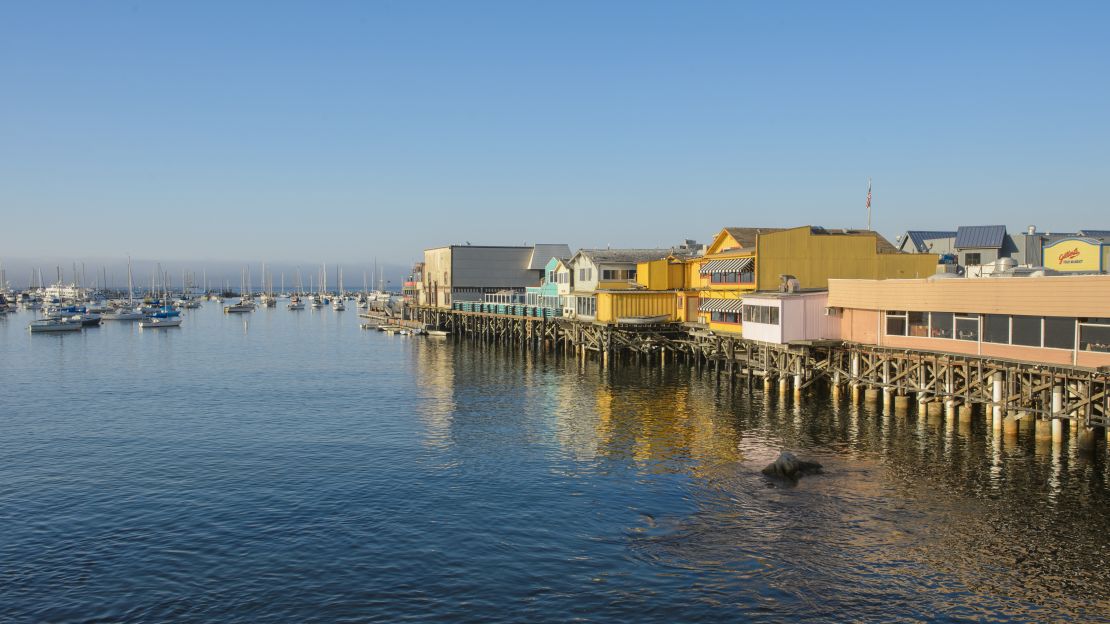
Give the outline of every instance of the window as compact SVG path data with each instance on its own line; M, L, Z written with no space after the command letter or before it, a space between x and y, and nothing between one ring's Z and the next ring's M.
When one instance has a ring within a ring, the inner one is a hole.
M1041 347L1041 317L1013 315L1012 318L1012 329L1011 340L1012 344L1017 345Z
M930 315L930 336L936 338L953 338L953 330L954 314L947 312L932 312Z
M739 283L739 274L735 272L726 272L724 273L712 273L710 279L711 283L716 284L728 284Z
M613 280L634 280L636 277L636 269L624 269L620 270L614 269L601 269L601 279L606 281Z
M1008 344L1010 340L1010 332L1009 317L1005 315L988 314L983 316L983 341L988 342L1002 344Z
M779 325L779 308L775 306L744 305L743 310L743 320L747 322L776 325Z
M965 266L978 265L982 265L981 258L981 253L966 253L965 256Z
M592 279L592 268L579 268L578 279L581 281L588 281Z
M905 336L907 329L907 314L903 311L888 311L886 314L886 335L895 336Z
M929 336L928 325L928 313L924 312L908 312L908 336L925 337Z
M711 320L714 322L735 324L739 322L739 315L734 312L711 312Z
M955 318L955 338L959 340L974 341L979 341L979 315L957 315Z
M1080 342L1079 349L1085 351L1106 352L1110 352L1110 318L1092 318L1088 319L1080 319L1079 331L1080 335Z
M596 297L576 297L576 314L584 316L596 316Z
M743 271L739 275L739 283L750 284L754 283L755 279L754 269L752 270Z
M1076 318L1054 317L1046 317L1044 320L1044 346L1047 347L1065 349L1071 350L1075 348L1075 336Z

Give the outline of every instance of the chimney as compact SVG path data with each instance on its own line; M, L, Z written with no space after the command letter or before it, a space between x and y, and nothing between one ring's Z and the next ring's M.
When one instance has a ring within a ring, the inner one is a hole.
M1028 236L1029 235L1035 235L1036 233L1036 226L1034 225L1029 225L1027 229Z

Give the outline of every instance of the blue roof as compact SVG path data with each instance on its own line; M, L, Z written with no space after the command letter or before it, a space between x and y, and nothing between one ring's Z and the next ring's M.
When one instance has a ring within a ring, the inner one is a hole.
M917 252L923 253L929 250L925 242L931 240L950 238L956 237L956 231L911 231L905 232L913 244Z
M1110 230L1102 230L1084 229L1080 230L1079 234L1084 237L1095 238L1110 238Z
M997 249L1002 247L1006 234L1006 227L1002 225L994 225L990 226L960 226L957 231L955 245L956 249L977 248L993 248Z

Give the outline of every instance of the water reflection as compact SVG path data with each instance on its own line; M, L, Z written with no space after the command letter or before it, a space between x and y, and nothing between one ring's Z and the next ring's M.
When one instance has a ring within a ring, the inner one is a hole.
M811 609L843 619L874 616L1047 619L1109 615L1110 585L1103 582L1110 569L1103 554L1110 545L1110 502L1104 453L1083 462L1072 452L1045 452L1029 428L994 433L981 413L925 416L839 402L817 393L798 400L721 383L678 365L663 369L620 365L604 370L593 361L534 356L467 343L423 346L419 355L429 439L441 439L450 428L454 443L489 447L465 432L486 417L480 411L496 408L503 426L519 427L518 438L500 436L501 443L552 442L552 451L573 463L559 470L580 479L624 465L649 479L637 483L645 495L627 529L628 550L638 559L658 569L696 572L700 583L720 604L749 607L767 600L801 618ZM758 473L781 449L791 449L824 463L827 474L806 479L796 488L781 488ZM680 493L686 504L668 512L651 508L660 488Z

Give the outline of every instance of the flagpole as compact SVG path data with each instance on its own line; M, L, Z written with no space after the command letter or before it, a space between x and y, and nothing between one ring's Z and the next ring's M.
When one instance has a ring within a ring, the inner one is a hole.
M871 193L872 195L871 186L871 179L869 176L868 183L868 189L866 202L867 214L867 230L871 232Z

